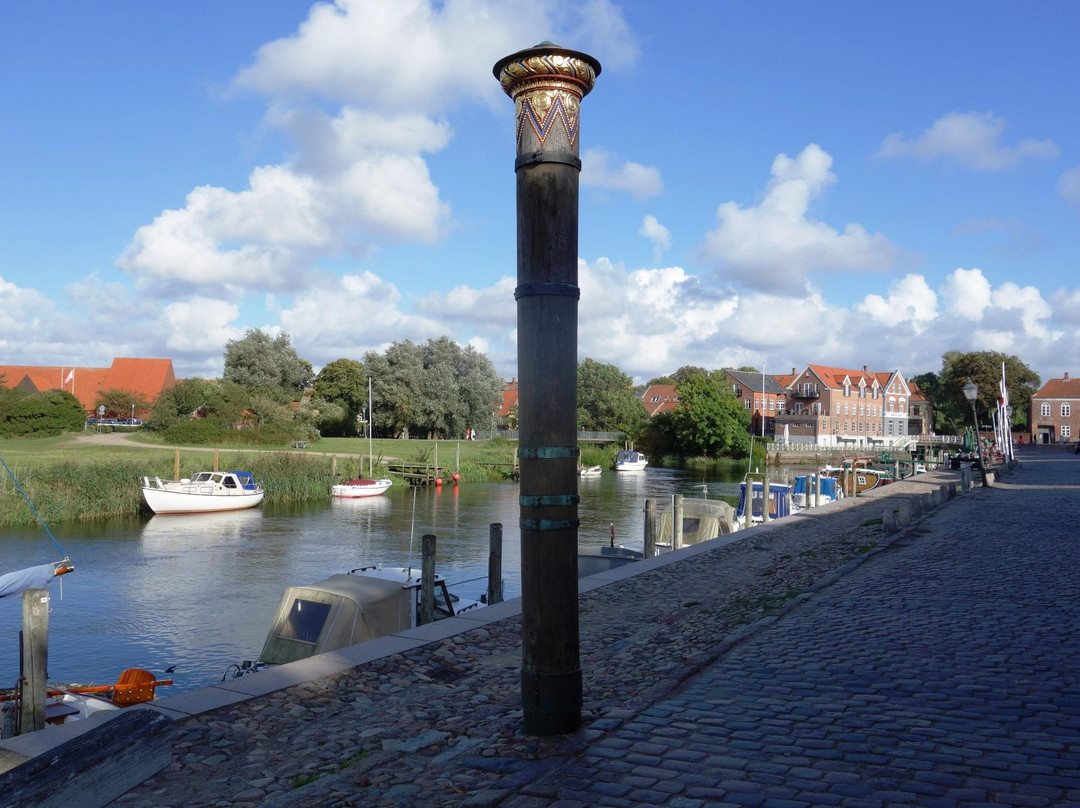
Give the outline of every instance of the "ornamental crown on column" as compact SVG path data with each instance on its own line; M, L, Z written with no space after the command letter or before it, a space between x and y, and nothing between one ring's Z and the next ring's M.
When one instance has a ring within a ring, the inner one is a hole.
M514 100L517 124L516 142L519 154L549 149L577 153L578 144L580 99L591 90L601 70L599 62L586 54L562 48L548 41L518 52L499 61L492 70L505 92Z

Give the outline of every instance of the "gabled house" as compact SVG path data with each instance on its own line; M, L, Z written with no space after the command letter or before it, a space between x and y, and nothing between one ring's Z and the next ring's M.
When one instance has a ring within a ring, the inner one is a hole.
M1032 396L1030 414L1032 441L1040 443L1071 443L1080 438L1080 379L1071 379L1067 371L1062 378L1049 380Z
M676 385L662 384L652 384L647 387L641 399L648 418L652 418L662 413L673 411L678 407L679 401L676 391Z
M142 395L148 402L152 402L165 390L177 384L171 359L115 358L109 368L53 366L0 365L0 374L6 387L19 388L34 393L52 389L62 389L74 394L89 415L93 415L98 394L104 390L117 389Z
M912 436L927 436L933 434L935 421L933 405L929 398L914 381L908 381L908 386L910 393L908 400L908 434Z
M745 409L752 410L751 433L757 435L775 435L776 415L785 409L787 391L775 376L762 373L726 370L727 381L736 396L742 403Z
M518 402L518 384L515 378L510 381L505 383L502 393L500 408L495 412L496 418L506 419L511 413L515 404Z
M786 385L788 406L776 419L777 433L786 428L789 441L827 447L872 447L899 446L907 444L907 408L910 391L900 371L872 374L865 365L861 371L820 365L809 365L800 373L792 373L793 379Z

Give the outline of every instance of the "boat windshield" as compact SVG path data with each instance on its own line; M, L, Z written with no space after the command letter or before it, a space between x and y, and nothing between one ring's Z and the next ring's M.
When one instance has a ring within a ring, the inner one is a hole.
M283 639L293 640L314 645L318 639L331 608L330 604L316 602L296 598L293 603L291 610L278 636Z

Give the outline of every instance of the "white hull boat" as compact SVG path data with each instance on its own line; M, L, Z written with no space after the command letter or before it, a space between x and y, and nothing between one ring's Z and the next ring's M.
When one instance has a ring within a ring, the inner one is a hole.
M181 514L239 510L258 506L265 496L262 486L256 483L252 474L245 471L227 471L223 472L199 472L192 477L176 481L164 481L156 477L142 477L142 492L147 505L157 514Z
M648 459L641 453L633 450L625 450L619 452L616 457L615 466L615 471L644 471L648 463Z
M392 486L392 480L386 478L377 480L371 479L356 479L332 486L331 493L332 497L347 498L360 498L377 496L386 492Z

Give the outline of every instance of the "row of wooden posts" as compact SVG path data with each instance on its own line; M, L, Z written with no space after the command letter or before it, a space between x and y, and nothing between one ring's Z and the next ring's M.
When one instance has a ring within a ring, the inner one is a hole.
M417 623L421 626L435 621L435 565L437 538L432 534L425 534L422 539L420 607ZM503 602L502 556L503 528L501 523L490 523L489 528L488 585L484 597L485 603L492 605Z

